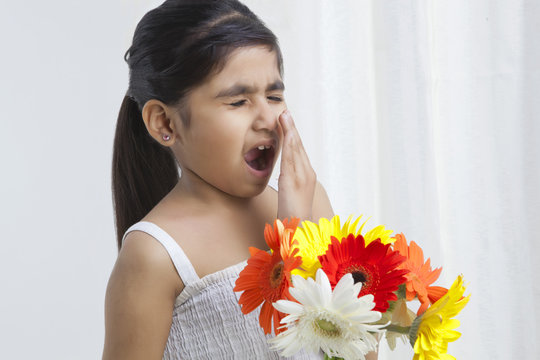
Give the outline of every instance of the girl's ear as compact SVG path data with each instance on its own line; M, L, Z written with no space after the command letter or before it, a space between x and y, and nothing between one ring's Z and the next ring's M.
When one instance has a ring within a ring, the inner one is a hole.
M173 119L170 115L172 109L161 101L154 99L152 99L146 102L142 110L142 117L148 132L156 141L165 146L172 146L177 138L177 133Z

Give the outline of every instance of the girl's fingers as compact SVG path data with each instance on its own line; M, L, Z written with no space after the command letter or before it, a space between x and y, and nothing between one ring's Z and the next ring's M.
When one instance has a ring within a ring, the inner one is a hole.
M296 151L303 150L303 147L299 135L289 111L287 109L280 117L284 135L284 146L287 142L288 147Z
M283 130L285 135L293 129L295 128L295 126L290 113L289 110L284 110L280 115L279 119Z
M316 175L311 166L310 162L292 118L289 112L286 111L280 115L279 119L283 132L283 141L281 165L281 172L279 180L278 203L278 218L293 216L299 217L303 219L310 219L314 193L314 189L316 182Z
M301 168L305 166L311 167L310 163L293 120L288 110L285 110L280 117L280 121L282 125L284 136L282 154L282 161L285 160L285 165L290 165L295 169Z

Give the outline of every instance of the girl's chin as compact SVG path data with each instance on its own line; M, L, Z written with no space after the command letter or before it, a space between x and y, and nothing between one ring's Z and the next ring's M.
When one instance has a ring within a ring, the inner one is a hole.
M230 191L223 189L221 190L233 196L239 198L248 199L253 198L261 194L266 190L268 181L257 183L252 184L241 189L237 188Z

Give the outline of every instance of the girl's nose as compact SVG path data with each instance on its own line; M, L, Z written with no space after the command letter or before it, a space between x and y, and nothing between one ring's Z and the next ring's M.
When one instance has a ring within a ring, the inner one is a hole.
M273 130L277 127L279 114L277 107L275 105L273 106L266 101L261 101L257 107L257 111L256 118L254 122L254 126L255 130Z

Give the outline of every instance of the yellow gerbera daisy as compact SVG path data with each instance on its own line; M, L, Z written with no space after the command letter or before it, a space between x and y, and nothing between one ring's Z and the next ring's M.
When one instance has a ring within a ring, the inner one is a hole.
M345 238L350 234L356 236L360 235L367 221L367 220L357 229L361 216L352 221L351 215L341 227L340 219L338 215L329 220L323 217L319 221L319 225L310 221L303 221L296 231L293 242L296 241L296 246L299 250L299 254L302 258L302 267L293 271L292 274L301 276L305 278L314 277L316 272L321 266L318 257L326 252L331 241L331 236L335 237L339 240ZM380 225L363 234L366 246L376 239L380 239L383 244L393 243L395 239L390 237L392 230L385 229L384 225Z
M465 289L463 282L463 276L459 275L447 293L437 301L421 316L414 320L411 332L411 342L414 348L414 355L413 360L434 360L443 359L450 360L455 358L447 353L448 342L457 340L462 334L454 330L460 325L459 320L453 318L462 310L469 300L470 296L463 297Z

